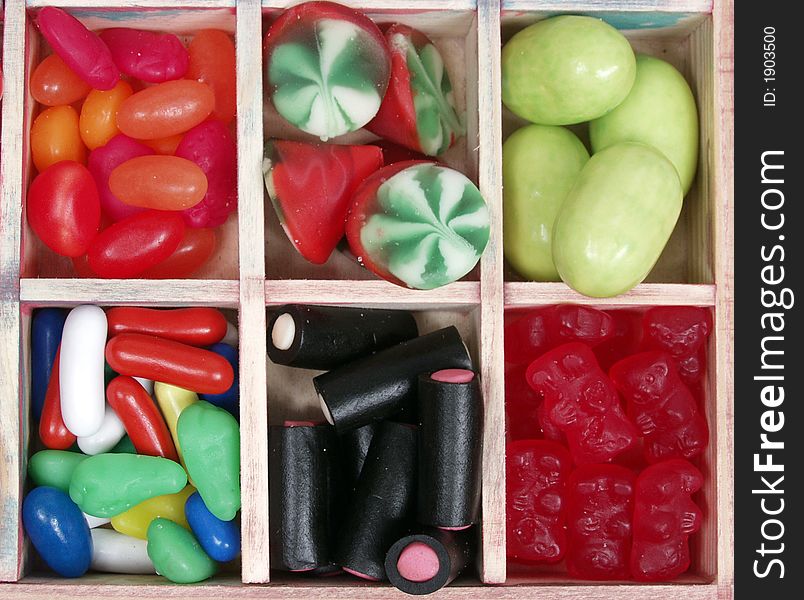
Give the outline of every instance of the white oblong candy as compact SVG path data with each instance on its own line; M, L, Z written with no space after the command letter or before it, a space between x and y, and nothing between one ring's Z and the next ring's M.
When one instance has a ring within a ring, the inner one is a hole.
M93 552L91 564L91 569L103 572L131 574L152 574L156 572L152 562L147 553L147 541L122 534L111 529L92 529L91 533L93 544Z
M146 391L150 396L153 396L154 388L154 381L140 377L133 377Z
M122 438L126 433L124 425L115 412L111 407L106 406L102 424L99 430L91 436L77 437L77 444L83 453L89 455L94 455L104 453L110 451Z
M237 348L238 344L239 334L237 327L232 323L227 321L227 329L225 334L221 342L228 344Z
M93 305L82 305L71 310L65 322L61 343L59 376L62 418L68 430L79 438L93 435L100 429L104 421L105 407L104 355L107 332L107 320L103 309Z
M110 518L95 517L86 513L82 513L90 529L96 528L111 522Z

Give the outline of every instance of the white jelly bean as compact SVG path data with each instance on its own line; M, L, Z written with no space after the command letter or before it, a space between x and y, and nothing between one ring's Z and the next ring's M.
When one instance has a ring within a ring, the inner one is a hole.
M96 528L111 522L110 518L95 517L86 513L83 513L85 519L90 529Z
M103 423L105 410L104 355L107 333L107 321L105 313L101 308L91 305L83 305L75 308L70 312L65 322L61 343L59 376L60 381L61 410L64 423L68 430L78 437L91 436L98 431Z
M149 395L153 396L154 388L154 381L140 377L134 377L135 380L139 382Z
M99 430L91 436L78 437L77 444L83 453L89 455L94 455L110 451L122 438L126 433L124 425L115 412L111 407L106 406L103 422Z
M93 551L91 569L104 572L132 574L155 574L155 569L152 562L147 553L147 541L122 534L110 529L93 529L91 533L93 544Z
M238 345L239 333L237 327L232 323L227 321L227 330L221 342L237 347Z

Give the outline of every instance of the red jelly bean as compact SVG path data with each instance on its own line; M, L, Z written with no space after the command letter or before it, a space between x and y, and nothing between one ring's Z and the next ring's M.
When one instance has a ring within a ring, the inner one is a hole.
M56 354L47 388L42 412L39 425L39 435L42 442L49 449L68 450L76 441L76 436L69 431L63 421L60 402L60 382L59 377L60 347Z
M205 83L211 87L215 97L215 106L212 114L213 118L227 124L233 119L236 111L236 66L235 47L229 35L222 31L216 30L203 30L198 32L189 44L189 68L187 74L187 79L192 79Z
M109 337L124 333L142 333L197 346L208 346L221 341L227 332L227 321L218 310L211 308L190 308L161 310L133 307L116 307L107 312Z
M662 350L670 354L677 366L682 380L689 385L698 382L704 373L706 365L705 344L712 330L712 318L709 310L697 307L685 306L681 307L655 307L645 313L643 323L643 350Z
M703 481L701 472L686 460L676 459L662 462L646 468L636 480L633 522L633 541L630 560L632 577L640 581L659 581L671 579L687 571L690 565L689 536L700 529L702 522L702 512L690 497L701 488Z
M526 374L529 385L544 396L547 416L566 435L569 449L576 464L606 462L627 450L636 443L638 434L636 429L623 412L617 392L609 378L600 369L590 348L581 342L561 345L530 364Z
M81 164L71 161L62 161L44 170L32 182L28 191L26 212L28 221L36 234L51 250L63 256L76 257L84 255L97 234L101 216L97 188L89 171Z
M642 335L642 313L635 310L614 310L608 312L614 322L614 333L611 337L596 345L593 350L603 371L608 372L612 365L618 361L638 351Z
M234 379L234 373L231 365L224 357L214 352L197 348L186 344L149 335L134 333L124 333L114 337L107 343L105 355L107 361L112 369L121 374L141 377L181 387L198 393L211 394L221 394L230 388Z
M197 81L179 80L158 84L136 93L125 100L118 111L118 128L125 134L136 139L151 140L183 133L205 120L213 110L215 103L215 97L210 87Z
M645 438L645 459L651 463L670 458L691 458L702 453L708 443L709 433L705 418L698 410L695 399L680 377L670 356L663 352L645 352L624 359L613 366L610 373L612 380L627 402L627 413Z
M169 430L159 410L152 399L139 382L129 376L118 376L109 383L106 392L107 403L115 412L123 424L138 454L163 457L178 462L179 458Z
M556 442L543 440L521 440L508 445L506 451L506 498L507 554L509 559L520 562L554 563L562 560L567 549L565 486L572 467L572 460L566 448Z
M119 134L112 138L106 145L96 149L90 153L87 165L97 185L102 210L105 215L115 222L144 211L144 208L130 205L123 202L112 192L109 186L109 179L112 172L120 165L127 161L138 157L152 155L152 150L141 143L123 134Z
M86 96L92 88L86 83L73 71L64 62L57 54L51 54L43 59L35 69L31 77L29 88L31 94L36 101L47 106L56 106L73 104Z
M135 277L169 257L177 248L183 236L185 227L180 215L174 212L154 211L147 211L119 221L99 234L88 250L89 267L102 278L122 278Z
M567 570L571 576L583 579L600 580L628 579L630 575L629 555L631 547L633 507L635 476L633 472L619 465L582 465L571 473L566 487L568 547L566 558Z
M112 28L101 32L100 37L107 45L117 66L122 73L150 83L158 83L182 78L186 74L189 64L188 52L175 34L164 34L127 28Z
M143 272L140 277L151 279L176 279L189 277L193 275L207 263L214 253L217 246L217 235L214 229L203 228L199 229L191 228L186 228L184 236L178 247L168 258Z
M197 205L207 193L208 182L204 172L194 163L186 159L173 156L143 156L128 160L114 169L109 178L109 186L112 193L124 203L135 206L165 211L182 210Z

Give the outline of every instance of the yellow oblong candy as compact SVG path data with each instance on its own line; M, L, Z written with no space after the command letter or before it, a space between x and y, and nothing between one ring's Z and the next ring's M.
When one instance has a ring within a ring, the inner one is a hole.
M184 462L182 450L179 442L177 426L179 416L184 409L199 400L198 395L194 392L172 385L160 382L154 383L154 395L170 432L182 465L184 466Z
M196 491L193 486L187 485L182 491L175 494L164 495L151 498L112 518L111 523L112 527L120 533L141 539L147 539L148 527L153 520L161 517L172 521L189 530L190 527L186 519L184 508L187 498Z

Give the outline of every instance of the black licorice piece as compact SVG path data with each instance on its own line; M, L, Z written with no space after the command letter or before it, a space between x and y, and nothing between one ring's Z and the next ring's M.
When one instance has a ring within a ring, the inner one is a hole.
M450 368L472 369L471 360L459 332L453 325L397 345L314 378L313 382L322 402L322 408L328 421L333 424L339 434L360 426L391 416L396 420L416 422L417 379L421 373Z
M470 529L461 531L447 531L436 528L422 527L417 533L405 536L396 541L387 553L385 564L386 574L391 584L399 590L412 595L430 594L444 587L454 580L472 560L474 531ZM438 569L432 577L423 581L413 581L404 577L399 568L400 557L405 549L415 543L424 544L433 550L438 559Z
M368 579L381 580L385 578L385 558L389 548L409 527L415 508L417 433L414 426L388 421L378 424L356 488L340 530L336 561L346 571Z
M477 522L480 503L483 408L478 377L469 370L450 370L420 375L418 388L419 434L417 519L421 524L439 527L466 527Z
M303 305L286 305L273 310L268 327L267 352L272 361L277 364L306 369L329 370L405 341L415 338L419 333L413 315L408 311ZM282 321L276 322L284 315L288 315L293 324L284 323L292 329L292 334L282 335L281 331L287 333L290 329L283 329ZM277 325L277 336L274 337L274 326Z
M270 458L270 486L269 495L271 522L270 535L271 567L291 571L309 571L326 567L332 564L337 523L338 503L340 499L339 467L337 463L337 438L332 427L328 425L296 425L292 426L271 426L269 436Z
M371 441L377 429L377 423L370 424L350 430L339 436L340 448L339 456L345 489L352 490L357 483L366 458Z

